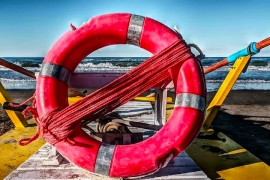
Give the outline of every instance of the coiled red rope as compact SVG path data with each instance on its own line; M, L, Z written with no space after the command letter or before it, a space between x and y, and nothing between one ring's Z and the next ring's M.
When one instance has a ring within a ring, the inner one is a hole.
M122 76L118 78L102 88L90 94L81 100L65 108L62 108L49 112L42 117L37 118L36 120L38 127L36 134L31 138L23 139L19 141L19 145L26 145L38 138L39 134L42 133L42 137L51 144L53 145L63 140L69 143L75 143L68 138L72 133L75 126L79 125L82 120L92 121L110 112L114 109L120 106L154 86L170 79L170 76L168 70L174 66L184 62L184 61L194 57L184 40L177 40L177 41L156 55L153 56ZM35 117L36 112L29 112Z

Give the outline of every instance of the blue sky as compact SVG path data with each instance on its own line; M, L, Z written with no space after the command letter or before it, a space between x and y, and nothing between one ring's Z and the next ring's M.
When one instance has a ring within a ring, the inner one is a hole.
M0 0L0 57L30 56L45 56L49 49L60 36L69 30L69 24L72 23L76 26L80 26L84 22L88 21L92 17L103 14L118 12L127 12L150 17L159 21L171 28L176 24L179 28L184 39L189 43L195 43L201 47L206 56L227 56L245 47L252 41L256 42L270 36L270 4L269 0L261 0L256 2L255 0L228 0L224 1L214 0L76 0L8 0ZM129 45L119 45L104 48L95 52L90 56L150 56L149 53L137 47ZM270 47L263 50L258 56L270 56Z

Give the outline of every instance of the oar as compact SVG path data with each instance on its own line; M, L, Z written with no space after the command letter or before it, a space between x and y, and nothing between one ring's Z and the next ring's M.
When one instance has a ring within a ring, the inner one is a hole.
M36 79L35 73L26 69L23 68L7 61L1 58L0 59L0 65L4 66L5 67L20 73L25 75L34 79ZM69 93L77 96L84 97L85 95L75 91L69 89L69 91L68 89Z
M249 55L252 56L260 52L260 50L270 45L270 37L267 38L257 43L256 42L252 42L248 47L241 50L220 61L217 63L212 65L205 69L204 68L204 73L206 74L213 71L230 63L235 62L238 58Z
M5 60L1 58L0 59L0 65L1 65L5 67L20 73L35 79L36 77L35 78L35 73L32 72L28 70L16 65Z

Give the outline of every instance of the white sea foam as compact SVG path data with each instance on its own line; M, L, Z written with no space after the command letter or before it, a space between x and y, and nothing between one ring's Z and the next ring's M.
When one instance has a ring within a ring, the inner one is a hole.
M26 79L18 78L20 79L10 78L0 78L0 81L3 82L7 81L11 81L14 82L12 81L23 82L34 82L37 80L35 79Z
M250 65L248 66L247 71L270 71L270 65L269 62L267 66L256 66ZM214 71L229 71L231 70L233 66L232 65L229 65L222 67ZM210 66L204 66L204 68L208 68Z
M74 73L78 72L82 73L83 72L121 72L123 73L129 71L134 68L136 64L140 63L145 58L106 58L102 59L92 58L87 58L79 64ZM247 73L243 74L242 78L236 82L242 84L241 89L245 84L249 84L251 89L253 84L256 88L261 86L257 86L258 82L259 83L265 86L270 82L270 62L265 66L256 66L252 65L248 66ZM11 88L17 87L20 88L24 88L35 87L35 80L28 77L15 72L4 67L0 66L0 81L7 86ZM231 70L232 66L233 65L230 65L220 68L214 72L206 76L207 78L206 82L212 86L215 87L222 82L227 72ZM33 72L39 72L41 66L40 61L36 61L40 67L23 67L26 69ZM208 65L203 67L205 68L209 67L208 64L215 63L218 58L213 58L211 59L207 58L212 61L205 64ZM23 62L12 62L18 66L22 66ZM258 58L254 60L265 60L265 58ZM267 80L268 74L269 76L269 80ZM32 61L36 66L35 61ZM28 60L27 58L22 60Z
M23 68L28 70L31 71L35 72L40 71L40 67L23 67ZM2 66L0 66L0 72L3 71L12 71L10 69Z
M244 80L240 79L235 82L244 83L269 83L270 81L270 80L264 80L258 79L254 79ZM219 79L217 80L206 80L206 82L213 83L220 83L224 81Z
M95 64L97 63L88 62L86 63L81 63L77 66L75 71L81 72L98 71L126 71L130 70L136 66L117 66L110 62L101 63ZM268 66L254 66L250 65L247 70L250 71L270 71L270 64L266 65ZM40 67L22 67L24 68L30 71L31 71L35 72L40 71L41 66L41 64L39 64ZM232 66L230 65L226 66L225 66L218 69L215 71L228 71L232 69ZM0 66L0 71L9 71L11 70L5 67L1 66ZM16 65L21 66L21 64L19 63L15 63ZM204 68L208 68L210 66L204 66Z
M102 72L107 71L111 72L111 71L115 72L113 71L128 71L135 67L134 66L130 66L124 67L116 66L111 63L105 62L107 63L101 63L97 64L91 63L87 63L79 64L75 70L75 72L83 72L100 71Z
M30 79L32 78L27 79L19 78L0 78L0 81L3 82L12 82L16 81L17 82L34 82L37 80L35 79ZM237 82L246 83L270 83L270 80L254 79L242 80L244 79L238 79ZM214 80L210 79L205 81L208 83L219 83L223 82L223 79L218 79Z

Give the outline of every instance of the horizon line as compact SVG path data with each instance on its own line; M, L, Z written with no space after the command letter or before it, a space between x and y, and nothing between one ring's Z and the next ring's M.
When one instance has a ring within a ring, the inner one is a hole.
M148 58L152 56L92 56L94 57L90 56L86 56L85 58L108 58L106 57L115 58L122 58L120 57L127 58ZM1 57L0 55L0 58L43 58L46 56L9 56ZM226 58L230 56L228 56L204 56L207 58ZM270 57L270 55L268 56L254 56L259 58L262 57ZM253 55L252 57L254 57Z

